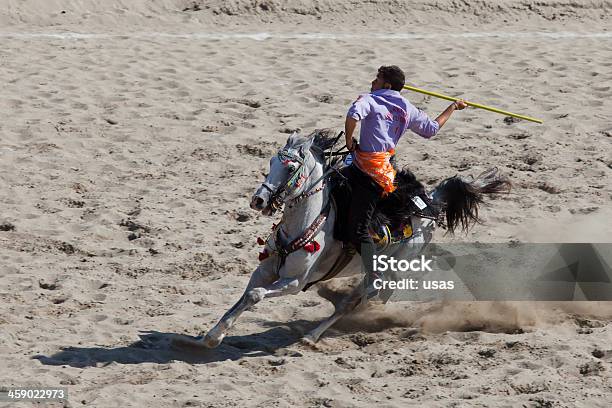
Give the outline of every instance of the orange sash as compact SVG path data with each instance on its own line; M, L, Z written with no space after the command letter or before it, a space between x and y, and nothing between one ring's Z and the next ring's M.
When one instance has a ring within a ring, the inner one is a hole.
M383 195L393 192L396 188L394 184L394 180L396 173L390 162L390 159L395 152L393 148L387 152L365 152L358 150L354 151L355 161L359 169L369 176L379 185L383 188Z

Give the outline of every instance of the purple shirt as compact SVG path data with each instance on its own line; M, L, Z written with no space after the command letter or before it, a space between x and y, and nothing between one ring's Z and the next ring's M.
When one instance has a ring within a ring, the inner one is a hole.
M438 132L439 124L435 121L430 119L427 114L415 107L396 90L381 89L370 93L361 95L350 107L347 116L362 122L361 126L359 146L360 150L367 152L383 152L394 148L407 128L425 138L430 138Z

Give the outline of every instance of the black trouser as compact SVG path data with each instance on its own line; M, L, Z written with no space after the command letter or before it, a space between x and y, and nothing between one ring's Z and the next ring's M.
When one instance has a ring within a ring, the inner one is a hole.
M353 244L358 252L362 254L362 245L366 245L370 248L374 248L374 244L369 232L369 225L378 203L382 196L383 189L370 177L357 168L355 164L352 165L342 170L342 174L347 178L351 191L351 201L348 212L347 235L349 242Z

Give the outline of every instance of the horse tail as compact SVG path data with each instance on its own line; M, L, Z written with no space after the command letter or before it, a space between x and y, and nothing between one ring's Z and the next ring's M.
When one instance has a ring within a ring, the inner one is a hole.
M459 176L455 176L444 180L436 187L432 193L432 198L435 204L441 207L445 214L447 231L452 235L459 225L464 233L475 223L480 222L478 215L479 206L483 201L483 194L491 194L506 193L510 191L511 187L511 183L507 177L500 174L497 168L492 168L482 173L474 179L472 176L466 178Z

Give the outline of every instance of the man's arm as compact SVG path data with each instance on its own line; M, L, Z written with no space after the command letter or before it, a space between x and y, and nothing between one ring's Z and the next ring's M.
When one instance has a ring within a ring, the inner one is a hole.
M358 122L357 120L349 116L347 116L345 122L345 135L346 145L349 151L353 151L354 150L356 146L353 146L353 134L355 129Z
M352 104L347 113L345 123L345 131L346 145L350 152L354 151L357 146L353 142L353 134L358 122L368 116L371 109L370 104L366 95L361 95Z
M455 110L461 110L465 109L468 105L462 100L458 100L449 105L446 110L441 113L435 120L439 125L440 129L445 124Z
M413 111L410 117L409 129L421 136L428 139L436 135L440 129L450 117L454 111L463 109L467 106L463 100L459 100L452 104L434 120L431 120L426 113L413 107Z

